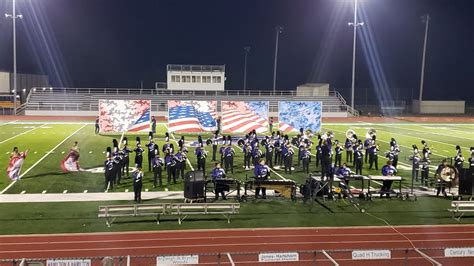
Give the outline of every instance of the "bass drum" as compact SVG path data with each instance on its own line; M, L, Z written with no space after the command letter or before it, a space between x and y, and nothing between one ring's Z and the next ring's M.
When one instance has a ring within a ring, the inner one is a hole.
M447 167L443 168L440 173L440 177L443 181L448 182L452 182L452 187L457 186L459 182L459 174L457 170L454 166L450 165L447 165Z

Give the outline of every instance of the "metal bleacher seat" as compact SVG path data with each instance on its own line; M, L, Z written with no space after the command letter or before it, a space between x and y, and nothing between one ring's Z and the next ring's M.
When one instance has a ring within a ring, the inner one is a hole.
M345 102L337 92L333 92L328 95L322 96L312 96L298 95L293 91L277 91L275 94L270 91L223 91L218 92L214 91L181 91L159 90L135 89L111 89L89 88L61 88L45 89L38 88L31 91L26 110L59 111L57 110L72 111L98 111L98 99L146 99L152 101L152 111L158 111L165 112L167 109L167 104L168 100L187 100L191 99L200 100L215 100L219 101L224 100L243 101L256 100L269 101L270 106L270 110L276 112L279 101L287 100L304 101L322 101L323 112L347 112L348 110Z

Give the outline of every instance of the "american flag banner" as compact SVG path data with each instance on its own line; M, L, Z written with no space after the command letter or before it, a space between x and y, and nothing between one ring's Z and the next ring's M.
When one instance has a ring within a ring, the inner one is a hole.
M65 173L70 172L75 172L80 171L82 170L79 165L79 156L80 158L79 152L71 149L67 156L62 160L60 164L61 168Z
M148 132L150 128L150 124L151 116L150 112L151 102L150 100L99 100L99 118L100 132L103 133L132 132Z
M268 111L269 103L265 101L221 101L222 109L222 131L226 133L247 133L255 129L257 133L268 132Z
M303 101L299 102L295 101L279 101L279 130L285 132L299 132L300 127L304 130L310 130L313 132L320 132L321 128L322 108L322 102L309 102Z
M21 168L27 155L28 151L24 151L26 152L23 152L18 155L13 156L10 160L7 169L7 174L10 179L15 181L20 179L20 174Z
M217 116L217 101L174 101L170 100L168 103L168 126L170 132L188 133L199 132L211 132L217 130L217 124L216 120Z

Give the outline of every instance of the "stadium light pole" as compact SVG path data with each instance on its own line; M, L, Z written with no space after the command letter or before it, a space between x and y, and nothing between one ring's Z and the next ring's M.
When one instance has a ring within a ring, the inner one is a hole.
M283 31L283 27L282 27L278 25L275 28L276 38L275 47L274 64L273 83L273 92L275 95L276 89L276 80L277 64L278 52L279 36Z
M424 43L422 56L421 75L420 80L419 99L420 105L422 100L423 95L424 81L425 64L426 52L427 44L428 32L429 26L430 16L431 15L427 14L421 17L421 18L425 25Z
M251 49L251 47L249 46L247 46L245 47L244 48L245 55L244 60L244 77L243 90L246 91L247 87L247 58L249 53Z
M358 22L357 19L357 4L358 0L354 0L354 21L348 23L349 26L353 26L353 47L352 68L352 74L351 95L351 106L353 110L354 110L355 84L355 79L356 59L356 51L357 31L357 27L362 26L365 24L362 22Z
M16 0L12 0L13 10L12 9L12 14L5 14L6 19L7 18L11 18L13 22L13 74L13 83L14 103L14 115L16 115L17 111L17 68L16 47L16 19L22 19L23 17L21 14L17 15L16 12Z

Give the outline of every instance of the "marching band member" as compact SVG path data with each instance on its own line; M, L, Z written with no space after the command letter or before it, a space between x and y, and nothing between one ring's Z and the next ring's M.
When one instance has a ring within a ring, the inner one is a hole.
M280 135L279 131L277 131L277 135L274 141L274 150L275 148L274 157L274 165L277 166L277 165L281 166L282 162L282 147L281 142Z
M302 156L303 172L307 171L306 172L308 175L309 173L309 166L311 154L309 150L305 147L302 153Z
M418 182L419 176L419 171L420 167L421 159L420 155L418 151L416 151L411 159L412 161L412 179L413 179L417 182Z
M243 149L244 157L244 167L246 170L250 169L250 163L252 156L252 149L249 142L247 142L249 141L245 142Z
M364 160L366 164L367 164L370 154L369 150L372 144L373 140L371 137L366 137L363 144L365 152L365 158Z
M429 172L429 167L431 162L430 160L430 156L431 152L429 147L427 146L426 142L422 141L422 143L424 146L422 153L423 156L421 162L421 181L422 185L428 186Z
M282 149L282 153L284 164L284 169L285 173L287 173L291 174L292 172L293 159L294 151L290 144L288 142Z
M173 179L173 183L176 184L176 161L174 160L174 156L172 152L170 147L166 152L165 155L165 162L167 174L167 185L170 185L171 183L171 179Z
M144 150L141 146L140 139L140 137L136 137L136 148L134 149L135 155L135 166L140 168L142 167L143 155Z
M265 159L260 159L259 164L258 163L254 170L255 179L258 180L265 180L269 179L270 175L270 171L269 167L265 164ZM262 192L262 198L265 199L266 199L266 188L256 187L255 192L255 198L258 199L260 193L260 189Z
M176 162L175 168L177 179L181 176L182 179L184 179L184 173L186 161L186 156L183 152L182 149L178 149L178 152L175 154L174 159Z
M159 155L156 150L155 152L155 156L153 160L153 170L154 176L153 180L154 188L158 187L157 186L157 178L159 181L159 186L162 187L162 167L164 164L164 163L163 159L159 157Z
M369 154L369 171L375 164L375 169L378 170L378 157L377 152L379 151L379 147L376 143L374 138L373 138L369 147L367 151Z
M362 144L355 149L354 155L354 159L355 173L361 175L362 175L362 168L364 155L363 153L363 149Z
M399 146L393 138L392 137L393 141L395 141L393 146L391 146L391 151L393 154L393 165L396 169L397 168L399 156L399 154L401 151Z
M471 147L471 156L468 160L470 170L471 168L472 170L470 171L474 171L474 147Z
M266 162L268 162L269 167L272 168L273 168L273 151L274 147L273 140L267 137L267 139L265 143L265 154Z
M273 134L273 124L274 122L273 117L270 117L269 122L269 132L272 132Z
M321 161L321 155L322 149L321 151L322 146L322 142L320 139L319 142L317 146L316 147L316 167L318 168ZM351 157L352 159L352 154Z
M117 142L114 138L114 144L113 159L115 163L114 164L114 170L113 170L115 175L114 178L114 184L116 184L120 185L121 184L120 180L121 181L123 165L123 158L120 152L119 153L118 144Z
M303 153L305 146L305 144L301 135L297 135L295 143L295 147L296 145L298 149L297 161L297 165L299 166L303 158Z
M214 182L215 190L215 200L218 200L219 196L220 193L221 195L223 200L226 200L225 191L229 191L229 187L226 185L220 185L215 181L223 179L227 176L223 168L222 170L220 163L215 163L215 167L212 171L211 173L212 181Z
M259 165L259 160L260 160L262 156L262 152L259 148L258 140L257 142L252 150L252 154L253 164L255 168L258 163Z
M230 170L230 171L233 175L233 161L235 153L234 149L232 148L232 144L229 143L225 148L224 153L225 168L225 172L229 172L229 168Z
M170 147L170 142L169 137L165 137L165 142L162 147L162 152L165 153L166 153L167 149L168 151ZM167 132L166 134L168 134Z
M321 178L327 177L331 177L331 152L330 148L327 142L322 142L321 149Z
M156 120L154 116L152 116L151 123L151 131L154 135L156 132Z
M350 139L348 138L346 138L345 144L344 146L346 150L346 158L347 162L348 162L352 163L353 159L353 145L354 145ZM318 167L318 162L317 165ZM318 161L318 158L317 159Z
M387 163L382 169L382 175L385 176L393 176L397 171L397 169L393 166L391 161L387 161ZM390 197L391 187L393 180L384 180L383 183L383 185L380 192L380 197L382 197L384 193L387 197L388 198Z
M95 122L95 134L98 134L100 131L100 123L99 116L97 116Z
M456 148L457 153L455 157L454 158L454 165L455 167L458 171L460 173L462 172L464 160L465 160L462 154L462 151L459 145L457 145Z
M390 147L396 146L397 145L398 146L396 141L392 136L390 143Z
M183 136L181 136L180 140L178 142L178 148L181 149L185 146L185 137Z
M137 168L133 174L133 182L134 196L134 200L136 203L140 203L141 201L141 197L142 183L144 174L141 168L142 167L137 167Z
M153 138L153 133L151 132L149 132L149 141L146 145L146 146L148 149L148 171L151 172L152 170L152 161L154 157L154 152L155 148L154 146L155 144Z
M351 173L351 172L350 168L348 168L346 163L343 163L341 167L340 166L336 172L337 177L341 179L344 179L345 184L348 188L349 182L348 176L349 177Z
M122 170L122 174L127 178L129 177L129 169L130 161L129 156L131 152L133 152L128 146L128 141L127 137L124 137L123 144L124 142L123 150L122 148L121 152L123 156Z
M340 167L341 167L342 157L343 149L338 140L335 140L336 147L335 148L335 166Z
M113 189L114 181L113 183L114 175L114 161L112 158L112 151L110 147L107 147L107 151L106 160L104 161L104 165L105 173L104 171L105 179L105 184L104 189L106 192L109 188L112 189Z
M205 168L206 164L207 151L206 151L202 145L199 145L195 150L195 154L197 158L197 170L202 170L204 176L206 176Z

